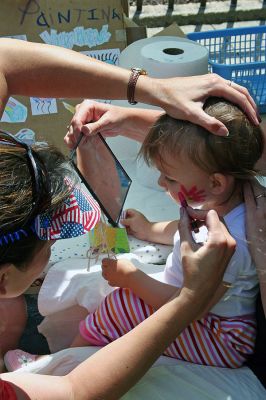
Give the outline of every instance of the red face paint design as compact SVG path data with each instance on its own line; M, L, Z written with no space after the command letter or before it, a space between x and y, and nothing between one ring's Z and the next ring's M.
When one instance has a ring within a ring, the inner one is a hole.
M182 192L178 192L178 195L179 201L182 207L186 208L188 205L188 204Z
M180 189L181 191L183 196L189 201L196 202L202 202L204 201L206 197L205 192L204 190L198 190L195 184L191 189L188 190L182 185L181 184Z

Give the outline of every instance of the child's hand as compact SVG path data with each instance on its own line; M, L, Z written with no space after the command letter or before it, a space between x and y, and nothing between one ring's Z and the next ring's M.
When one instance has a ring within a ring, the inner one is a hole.
M136 210L132 209L128 209L126 212L126 218L121 220L120 222L126 227L127 231L127 233L134 236L138 239L143 240L149 240L149 236L151 229L152 223L141 213Z
M130 287L130 275L138 270L129 260L123 259L118 260L106 258L102 260L102 275L105 280L107 280L110 286L121 287Z

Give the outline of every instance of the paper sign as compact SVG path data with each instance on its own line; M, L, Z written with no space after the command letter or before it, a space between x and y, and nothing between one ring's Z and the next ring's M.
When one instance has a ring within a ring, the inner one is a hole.
M53 44L80 52L92 51L96 58L113 64L117 63L118 50L123 50L126 45L126 37L120 32L125 32L125 27L122 4L124 0L4 0L0 0L0 7L1 22L0 27L0 36L10 37L45 44ZM1 123L1 128L14 133L24 128L28 128L35 132L37 141L46 140L58 147L66 153L68 150L64 143L63 138L67 131L66 127L72 118L72 112L76 105L80 103L83 99L62 99L58 100L52 99L28 98L16 97L16 105L13 104L14 100L10 100ZM99 50L104 51L97 54ZM98 81L101 86L102 82Z
M56 99L50 98L41 98L31 97L30 100L32 112L32 115L39 115L52 114L57 113L57 108Z
M80 53L86 54L86 55L99 60L102 61L106 62L113 65L118 65L119 57L120 53L120 49L116 48L114 49L97 50L91 51L84 51Z
M28 112L26 107L20 102L14 98L10 97L5 108L2 118L1 117L1 122L14 123L21 123L26 121Z

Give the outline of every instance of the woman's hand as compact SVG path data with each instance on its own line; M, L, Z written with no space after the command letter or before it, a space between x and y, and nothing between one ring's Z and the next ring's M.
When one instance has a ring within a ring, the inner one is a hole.
M128 137L137 141L142 142L150 128L162 112L162 111L144 109L140 109L125 107L121 107L89 100L85 100L76 106L75 113L70 123L68 132L65 137L65 143L72 149L78 138L81 131L87 136L94 135L100 132L104 136L112 137L113 136L122 135Z
M207 98L211 96L224 98L238 105L247 115L251 122L258 125L260 119L258 115L258 111L255 103L247 89L233 82L226 80L218 75L214 74L206 74L206 75L165 79L159 80L157 90L155 81L154 96L160 93L160 97L157 104L161 106L168 114L176 118L190 121L205 128L212 133L223 136L228 134L226 127L219 121L213 117L208 116L203 109L203 105Z
M127 233L141 240L150 240L150 236L152 224L143 214L136 210L132 209L128 209L126 212L126 218L120 221L122 225L126 226Z
M213 96L222 97L240 106L245 112L250 120L257 126L259 122L258 111L254 101L250 95L246 88L231 82L215 74L200 75L202 76L183 77L164 79L152 79L141 76L138 81L136 93L140 92L140 96L139 101L144 101L151 104L154 104L162 108L170 115L179 119L188 120L205 128L215 134L223 136L228 133L227 129L221 122L205 113L203 109L204 103L208 97ZM120 107L89 100L85 100L81 104L77 105L75 114L70 123L70 127L65 139L66 144L71 148L75 143L81 131L86 135L92 135L100 132L105 136L110 136L123 135L138 141L142 142L146 135L149 129L158 118L162 111L142 109L131 107Z
M179 228L181 244L181 255L183 268L184 278L183 290L195 300L195 296L202 306L201 313L205 310L207 303L211 301L214 294L222 281L225 270L235 250L236 243L229 233L224 225L219 219L217 213L213 210L207 211L205 219L205 224L208 229L208 240L202 244L196 244L192 236L189 217L185 209L181 207L181 216L179 224Z
M130 274L135 273L137 269L129 260L123 259L118 260L106 258L102 260L102 275L105 280L107 280L109 285L115 287L119 287L123 288L130 287Z

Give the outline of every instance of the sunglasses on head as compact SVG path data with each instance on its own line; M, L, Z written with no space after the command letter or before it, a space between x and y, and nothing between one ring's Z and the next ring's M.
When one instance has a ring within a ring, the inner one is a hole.
M0 229L0 235L9 232L15 231L19 226L22 230L44 207L50 204L50 184L47 171L43 163L36 152L27 144L10 133L2 130L0 130L0 145L13 146L19 147L25 150L29 169L31 177L32 183L32 208L30 212L24 221L11 224L9 223L2 225Z

